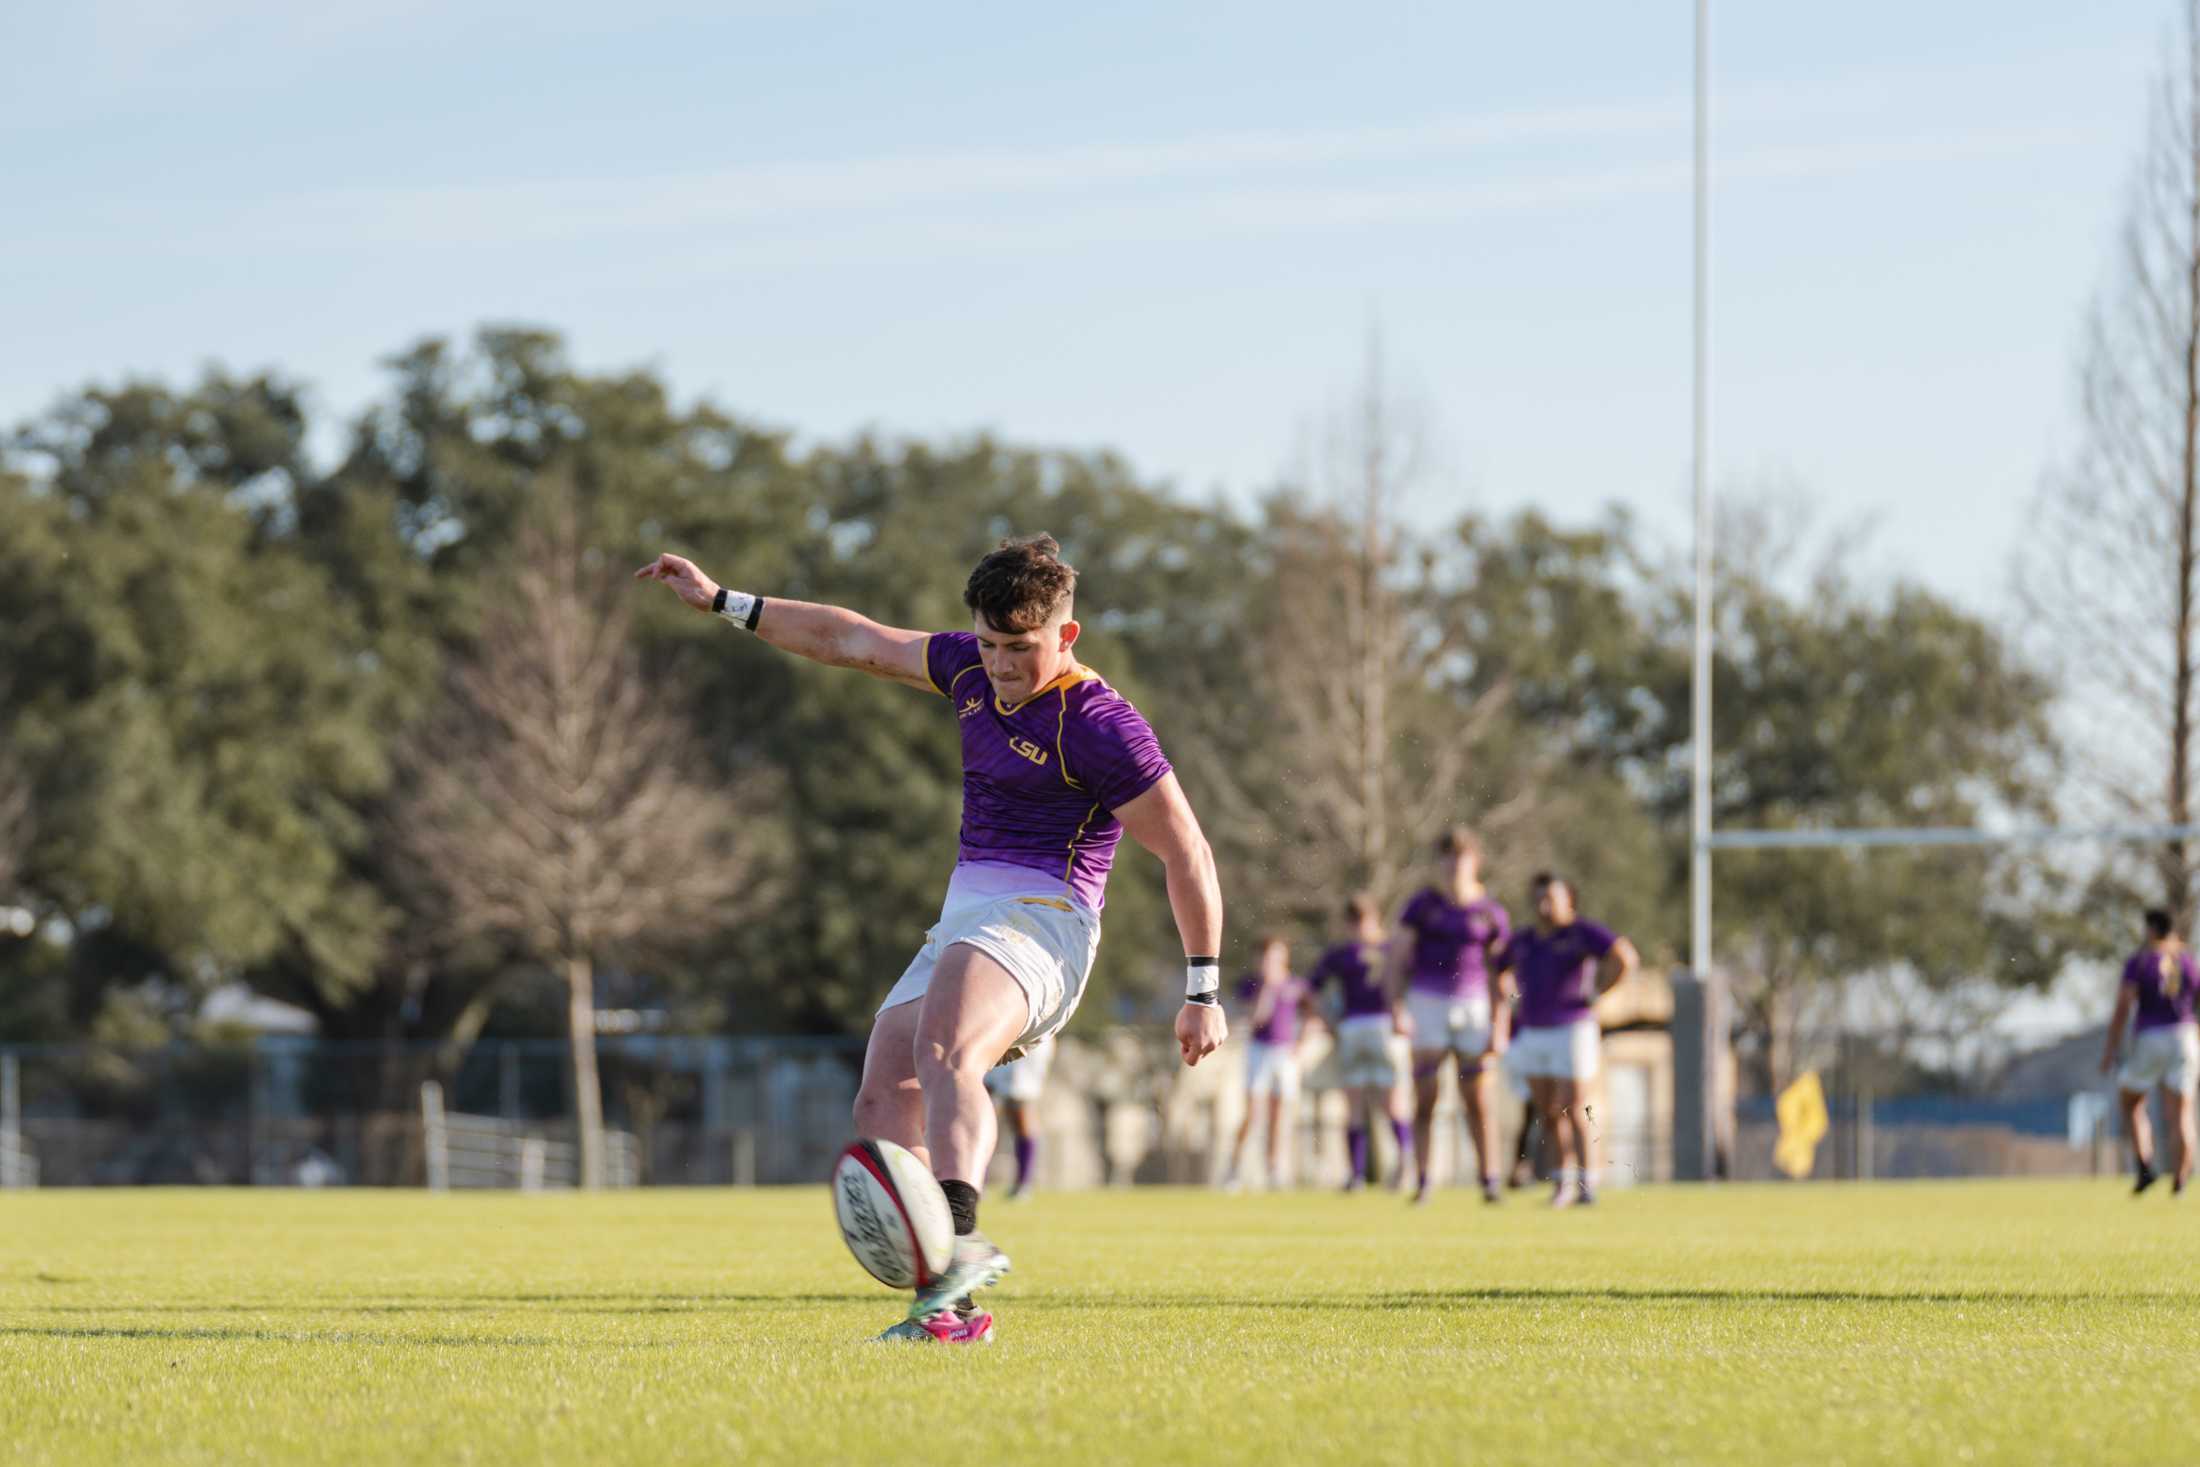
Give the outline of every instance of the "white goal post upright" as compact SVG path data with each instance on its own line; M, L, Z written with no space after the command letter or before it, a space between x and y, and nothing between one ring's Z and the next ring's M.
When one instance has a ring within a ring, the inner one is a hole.
M1709 285L1708 262L1709 0L1696 0L1694 53L1692 465L1694 508L1694 641L1692 671L1691 900L1690 969L1700 980L1711 973L1711 768L1712 526L1708 462L1709 441L1708 322Z

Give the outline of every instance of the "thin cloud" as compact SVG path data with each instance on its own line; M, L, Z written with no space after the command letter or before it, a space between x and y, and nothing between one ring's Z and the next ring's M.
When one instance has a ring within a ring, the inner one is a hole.
M1468 139L1593 135L1586 115L1570 113L1456 121L1434 129L1382 128L1316 135L1239 134L1145 148L1079 148L1027 153L963 154L737 170L698 178L507 186L488 190L345 191L292 202L253 229L433 249L609 244L655 257L673 271L773 260L798 264L822 251L840 257L924 248L1021 251L1083 244L1328 232L1423 220L1583 209L1686 193L1691 165L1676 148L1654 158L1595 166L1523 169L1518 158L1491 158L1505 173L1473 180L1450 173L1357 183L1349 175L1267 181L1264 172L1319 172L1338 163L1409 160L1475 146ZM1714 184L1723 189L2018 156L2078 142L2066 128L2027 126L1749 149L1714 159ZM1661 124L1654 108L1604 116L1603 126L1654 132Z

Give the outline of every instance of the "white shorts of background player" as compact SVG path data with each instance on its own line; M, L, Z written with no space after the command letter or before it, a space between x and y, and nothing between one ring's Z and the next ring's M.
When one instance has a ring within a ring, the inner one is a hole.
M1055 1040L1048 1038L1027 1045L1021 1058L995 1068L987 1073L985 1082L990 1092L1008 1100L1029 1104L1039 1101L1056 1049Z
M1522 1027L1513 1039L1505 1059L1508 1067L1524 1078L1550 1078L1583 1082L1597 1078L1600 1066L1600 1028L1591 1016L1566 1025Z
M1413 1025L1412 1048L1417 1051L1447 1050L1458 1054L1463 1061L1474 1061L1487 1049L1490 1041L1491 1005L1486 993L1458 997L1419 990L1409 990L1406 996L1407 1009Z
M2135 1030L2116 1076L2119 1087L2125 1091L2145 1092L2159 1086L2191 1097L2200 1083L2200 1025L2179 1024Z
M1400 1071L1394 1046L1395 1034L1391 1014L1385 1013L1340 1018L1335 1025L1338 1084L1348 1087L1388 1087L1396 1084Z
M1294 1045L1261 1043L1256 1041L1247 1044L1245 1070L1245 1091L1248 1097L1255 1099L1273 1095L1290 1104L1300 1092L1301 1074Z

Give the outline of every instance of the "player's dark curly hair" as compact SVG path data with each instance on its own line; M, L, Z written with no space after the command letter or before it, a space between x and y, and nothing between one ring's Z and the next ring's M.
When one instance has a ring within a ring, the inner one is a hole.
M1042 626L1074 596L1077 572L1060 558L1060 545L1051 535L1041 533L1005 539L981 560L971 574L964 593L965 605L994 629L1004 632L1027 632Z

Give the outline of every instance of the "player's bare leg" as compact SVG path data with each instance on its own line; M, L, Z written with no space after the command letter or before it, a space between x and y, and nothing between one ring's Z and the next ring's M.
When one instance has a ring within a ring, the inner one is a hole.
M1558 1172L1550 1204L1555 1207L1571 1206L1575 1200L1575 1141L1578 1128L1572 1113L1575 1096L1572 1081L1537 1075L1530 1082L1541 1120L1550 1138Z
M919 1292L910 1317L923 1318L948 1308L975 1289L989 1286L1008 1270L1008 1259L976 1229L976 1212L985 1172L997 1144L997 1119L983 1079L1027 1026L1031 1010L1022 988L1001 964L974 947L955 943L942 955L924 999L915 1037L915 1068L924 1096L925 1130L933 1170L947 1196L958 1236L952 1261L937 1281Z
M2127 1134L2131 1139L2137 1171L2134 1193L2145 1192L2156 1178L2151 1124L2146 1107L2147 1092L2124 1089L2118 1092Z
M854 1121L860 1136L893 1141L912 1152L919 1160L931 1165L925 1138L924 1102L916 1071L914 1049L922 1001L913 1001L885 1010L876 1017L867 1047L862 1078L854 1109Z
M1533 1097L1532 1082L1530 1098L1523 1104L1513 1168L1507 1183L1513 1189L1526 1188L1535 1178L1537 1167L1537 1155L1542 1145L1539 1123L1540 1108Z
M1275 1191L1283 1185L1283 1163L1285 1116L1284 1098L1280 1093L1272 1092L1266 1097L1267 1118L1267 1187Z
M2173 1193L2182 1194L2194 1171L2195 1127L2195 1096L2174 1090L2166 1091L2170 1127L2178 1137L2178 1153L2174 1164Z
M1600 1077L1573 1083L1573 1100L1574 1132L1580 1183L1578 1201L1593 1204L1599 1181L1599 1149L1602 1127L1600 1123L1602 1087Z
M1229 1161L1221 1185L1223 1191L1236 1192L1240 1185L1242 1156L1255 1122L1256 1108L1253 1098L1248 1096L1244 1113L1234 1139Z
M1415 1203L1426 1202L1430 1192L1431 1164L1435 1127L1434 1118L1440 1096L1443 1066L1450 1053L1446 1050L1415 1051L1413 1060L1414 1108L1414 1152L1417 1181Z
M1498 1180L1498 1146L1495 1080L1490 1063L1480 1063L1469 1066L1463 1063L1460 1075L1460 1093L1468 1129L1473 1141L1479 1179L1485 1201L1494 1203L1499 1199Z

